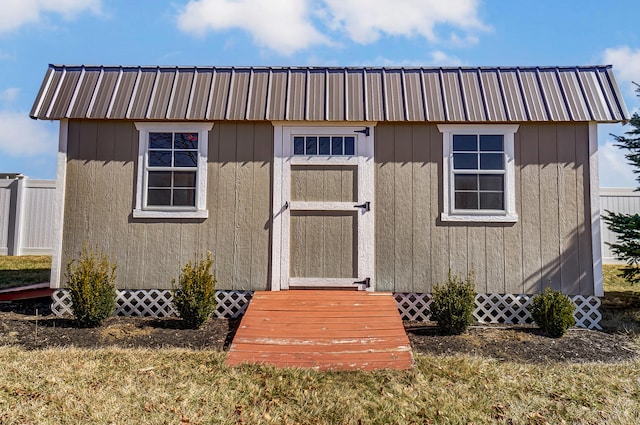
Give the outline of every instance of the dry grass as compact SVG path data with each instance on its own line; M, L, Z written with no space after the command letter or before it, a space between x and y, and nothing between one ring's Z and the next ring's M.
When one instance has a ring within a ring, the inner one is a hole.
M509 423L520 424L567 423L594 423L625 424L637 423L640 413L640 361L619 364L545 365L506 363L473 357L455 356L440 357L416 355L416 369L406 372L383 371L371 373L357 372L323 373L307 370L280 370L267 367L247 366L232 369L224 366L224 352L173 350L60 349L28 352L18 348L0 347L0 361L5 372L0 375L0 424L73 424L80 423L107 424L214 423L218 424L253 423L341 423L435 423Z
M51 256L0 256L0 289L37 283L48 282L50 278L51 260Z

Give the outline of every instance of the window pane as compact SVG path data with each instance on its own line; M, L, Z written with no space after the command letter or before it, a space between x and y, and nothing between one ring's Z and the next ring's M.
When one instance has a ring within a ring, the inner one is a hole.
M171 172L155 172L157 171L151 172L151 170L148 174L148 187L171 187Z
M477 135L453 135L453 151L477 151Z
M333 137L332 140L332 155L343 155L343 138L341 137Z
M503 153L482 153L480 160L480 169L487 170L504 170L503 159Z
M171 189L148 189L147 205L152 206L169 206L171 199Z
M194 188L196 184L196 172L185 172L179 171L181 172L174 172L174 187L189 187Z
M306 140L306 155L317 155L317 137L307 137Z
M319 140L319 154L322 155L330 155L330 137L320 137Z
M149 149L172 149L172 133L149 133Z
M480 192L480 209L504 210L504 196L503 192Z
M455 192L455 209L478 209L478 192Z
M353 137L345 137L344 140L345 145L344 148L344 155L348 155L350 156L355 155L355 138Z
M456 190L478 190L477 181L477 175L455 175L455 179L454 188Z
M454 169L458 170L471 169L478 169L478 163L477 154L473 153L454 153L453 158L454 165Z
M198 133L175 133L175 149L198 149Z
M175 189L173 192L173 206L195 206L195 189Z
M155 151L149 150L148 155L148 165L154 167L171 167L171 151Z
M198 153L195 151L177 151L174 153L175 162L174 167L197 167L197 159Z
M487 191L504 191L504 175L492 175L486 174L488 175L479 175L479 182L480 180L479 186L480 190Z
M503 151L503 135L480 135L480 150L485 151Z
M294 137L294 155L304 155L304 138L302 137Z

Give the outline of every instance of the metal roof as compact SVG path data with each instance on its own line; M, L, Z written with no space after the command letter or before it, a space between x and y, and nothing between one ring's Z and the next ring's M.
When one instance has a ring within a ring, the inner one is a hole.
M31 118L52 120L66 119L201 120L387 121L470 122L579 121L616 122L629 120L629 115L610 66L564 67L397 68L361 67L123 67L50 65L30 114Z

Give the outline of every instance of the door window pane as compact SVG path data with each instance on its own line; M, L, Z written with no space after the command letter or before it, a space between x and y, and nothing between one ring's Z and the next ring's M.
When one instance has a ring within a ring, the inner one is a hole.
M345 137L344 140L344 145L345 143L344 150L344 154L350 156L356 155L355 154L355 137Z
M330 155L330 137L319 137L319 154L322 155Z
M341 137L333 137L332 140L332 155L343 155L343 138Z

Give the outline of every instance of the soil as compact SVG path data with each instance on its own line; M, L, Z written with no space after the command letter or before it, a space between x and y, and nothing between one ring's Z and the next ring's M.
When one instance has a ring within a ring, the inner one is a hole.
M115 347L128 348L175 348L227 350L240 323L239 319L212 319L200 330L186 329L179 318L117 317L107 318L100 327L89 329L79 329L72 320L53 316L45 303L30 302L22 304L0 304L0 345L14 345L29 349L40 349L65 346L88 348ZM466 334L458 336L447 336L439 335L434 324L429 322L404 322L413 349L420 353L441 355L458 354L468 354L508 361L531 363L562 362L578 363L585 362L617 362L640 358L640 346L633 344L631 338L623 334L571 328L563 338L551 338L544 335L534 325L473 326Z

